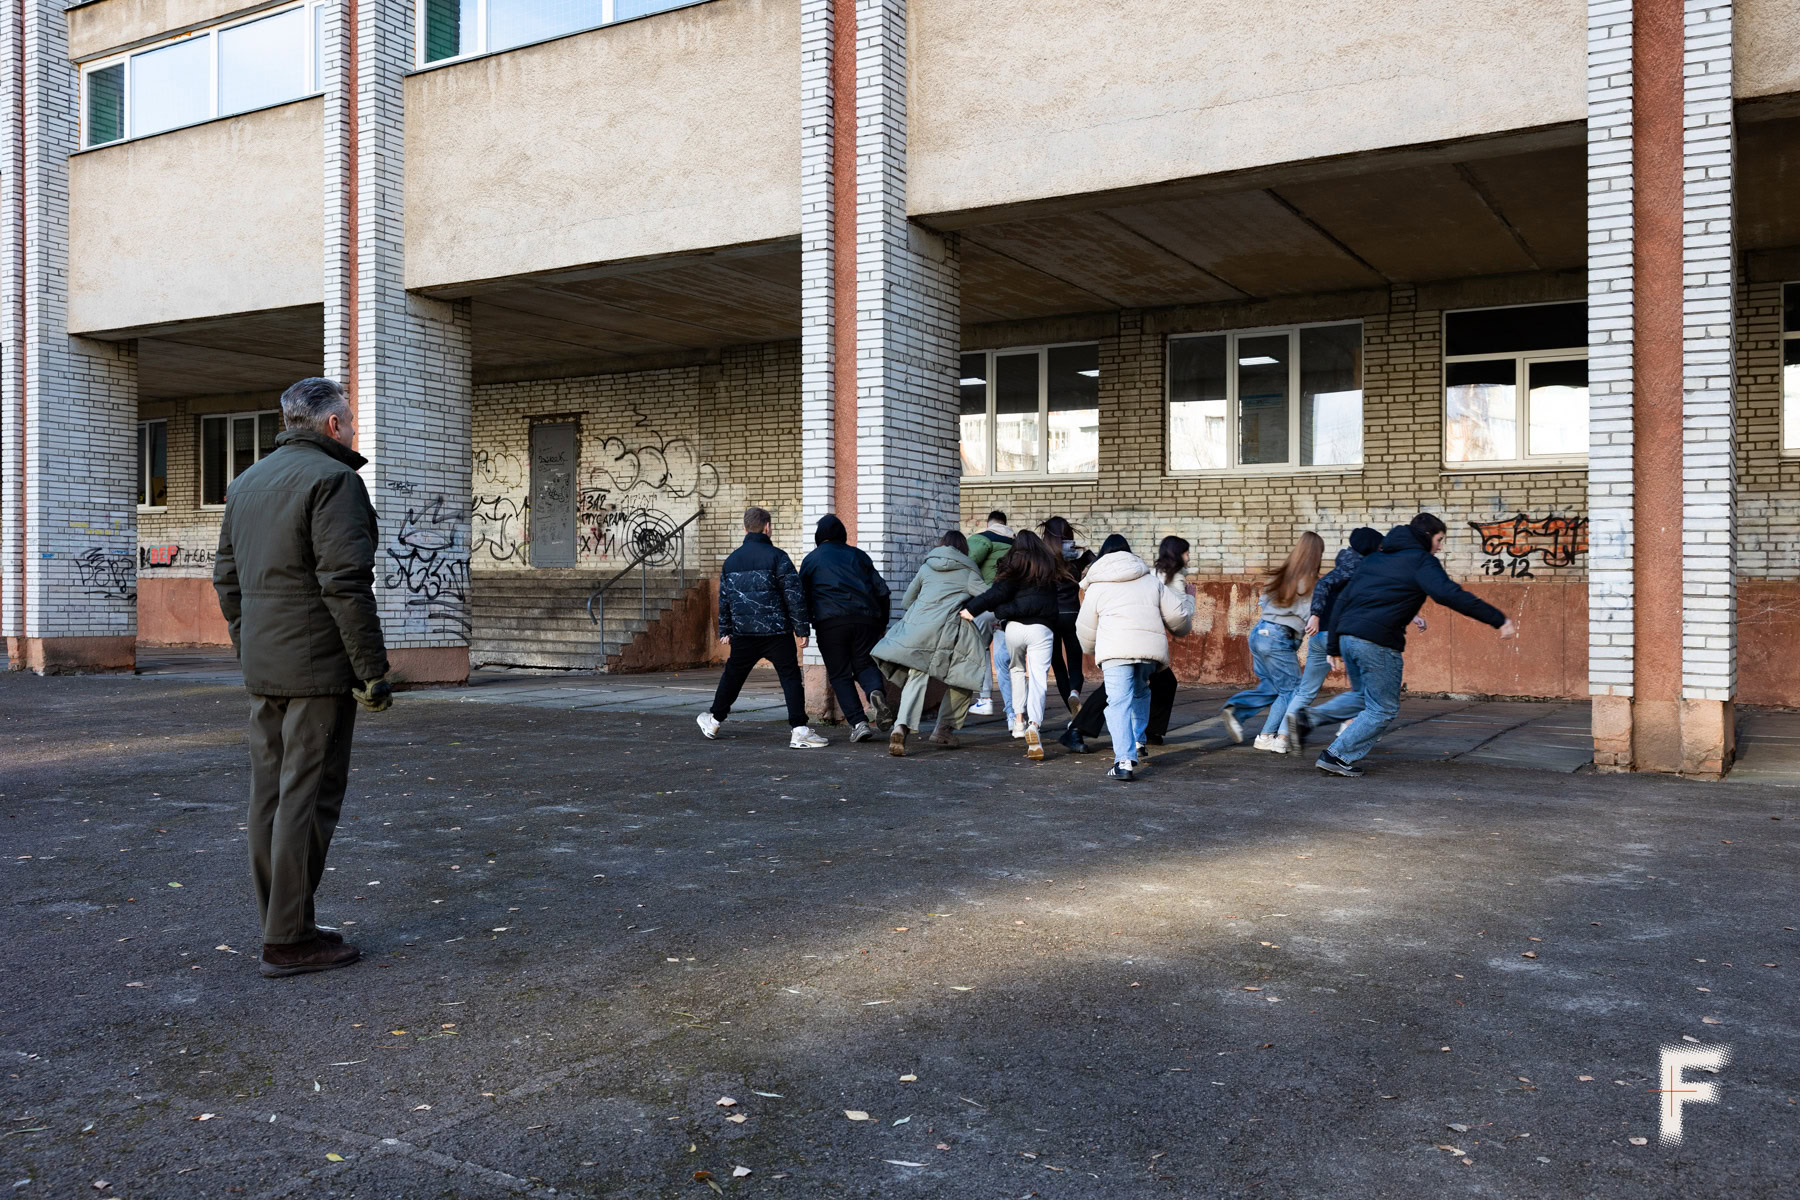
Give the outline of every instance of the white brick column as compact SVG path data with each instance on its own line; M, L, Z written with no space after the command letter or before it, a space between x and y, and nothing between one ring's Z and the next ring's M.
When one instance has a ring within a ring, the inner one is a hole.
M1633 292L1634 248L1632 85L1632 0L1590 0L1588 7L1588 190L1587 194L1589 365L1589 687L1593 699L1596 764L1603 769L1629 769L1632 763L1631 710L1634 647L1633 522Z
M4 494L0 566L4 590L3 621L11 666L41 671L130 669L136 661L136 428L137 382L135 345L72 338L67 334L68 156L78 147L79 77L67 54L65 4L57 0L13 0L5 6L0 42L5 193L0 239L4 241L4 302L0 306L0 406L5 409L0 454L0 488Z
M835 373L834 369L836 237L834 155L835 143L832 62L835 51L834 0L801 0L801 161L802 345L801 374L802 514L804 527L811 528L822 515L835 509Z
M957 242L909 223L906 212L906 0L858 0L856 40L857 108L857 268L858 540L892 582L906 582L942 531L960 524L960 472L957 376L960 347L960 274Z
M1736 688L1736 515L1734 129L1732 94L1733 5L1727 0L1686 0L1683 65L1683 519L1682 628L1683 771L1712 774L1728 768L1732 751L1732 704Z
M398 676L415 682L466 678L470 624L471 332L467 301L448 303L407 295L404 285L404 74L414 66L413 5L409 0L356 0L354 28L342 19L347 2L327 12L325 90L325 359L327 373L350 384L357 411L358 448L371 462L364 475L381 520L376 585L388 650Z

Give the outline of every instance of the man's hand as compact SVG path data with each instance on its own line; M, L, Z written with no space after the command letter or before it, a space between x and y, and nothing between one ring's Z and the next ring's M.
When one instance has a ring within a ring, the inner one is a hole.
M797 637L797 650L802 652L807 648L810 639L807 637Z
M1342 657L1334 656L1329 658L1329 663L1332 670L1341 672L1344 668Z
M1512 619L1508 618L1498 630L1498 634L1501 639L1511 639L1516 637L1518 633L1518 629L1515 623Z
M1412 623L1421 631L1427 630L1427 623L1424 617L1420 615L1412 618Z
M1308 619L1305 626L1305 637L1309 638L1315 635L1319 629L1320 621L1317 614L1312 614Z
M724 646L729 647L731 643L731 637L727 635L722 635L719 639L720 644Z
M972 622L976 620L975 616L965 609L959 610L959 615L963 620Z
M382 712L391 707L393 690L386 677L365 681L361 686L352 689L352 696L360 706L370 712Z

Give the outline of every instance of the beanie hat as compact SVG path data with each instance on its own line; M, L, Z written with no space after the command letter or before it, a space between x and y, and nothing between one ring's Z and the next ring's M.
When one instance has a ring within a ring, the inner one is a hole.
M1376 529L1364 526L1353 530L1349 539L1350 547L1356 552L1365 557L1372 554L1381 546L1382 536Z

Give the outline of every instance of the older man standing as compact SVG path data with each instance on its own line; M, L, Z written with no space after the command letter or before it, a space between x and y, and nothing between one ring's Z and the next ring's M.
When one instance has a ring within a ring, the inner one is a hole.
M251 866L262 929L261 973L276 977L348 966L360 957L357 948L315 924L314 899L345 796L356 706L379 712L390 706L389 668L372 587L378 522L358 470L367 461L350 447L356 432L344 389L331 379L309 378L292 385L280 398L285 427L272 452L235 479L228 492L213 581L252 701L249 728L251 784L248 824Z

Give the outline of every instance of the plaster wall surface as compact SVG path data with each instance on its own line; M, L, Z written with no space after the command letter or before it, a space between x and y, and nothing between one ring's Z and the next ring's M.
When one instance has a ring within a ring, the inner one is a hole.
M69 330L76 333L104 331L322 302L323 288L322 101L314 98L77 154L69 160Z
M1031 0L1001 5L985 0L914 0L910 5L909 212L931 214L1192 177L1320 157L1585 119L1586 5L1580 0L1321 0L1304 6L1267 0Z
M720 0L412 75L406 82L406 287L422 288L798 236L800 223L799 0Z
M79 61L177 31L213 22L268 6L267 0L259 3L254 0L104 0L69 9L67 16L70 56Z
M1733 21L1736 27L1733 43L1734 93L1739 99L1800 91L1800 0L1735 0Z

